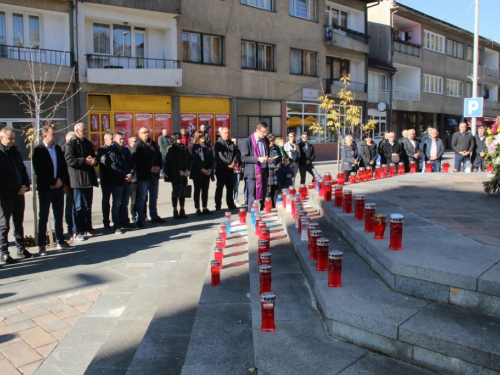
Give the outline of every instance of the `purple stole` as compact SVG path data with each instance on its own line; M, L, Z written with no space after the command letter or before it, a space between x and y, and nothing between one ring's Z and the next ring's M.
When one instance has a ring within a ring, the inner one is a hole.
M264 199L265 195L265 192L263 191L262 174L262 169L260 165L260 161L255 164L256 187L256 199ZM260 151L259 149L258 142L255 136L255 133L252 133L250 137L251 139L254 150L254 156L257 157L264 156L268 156L266 155L260 155ZM264 146L266 150L267 153L269 153L268 146L264 140Z

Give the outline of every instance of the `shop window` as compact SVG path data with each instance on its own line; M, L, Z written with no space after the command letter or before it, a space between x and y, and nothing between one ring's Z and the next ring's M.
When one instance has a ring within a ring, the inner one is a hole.
M268 133L272 133L276 136L281 136L281 102L265 101L238 100L237 108L238 110L238 137L241 138L246 137L255 132L255 125L260 121L265 121L268 125Z

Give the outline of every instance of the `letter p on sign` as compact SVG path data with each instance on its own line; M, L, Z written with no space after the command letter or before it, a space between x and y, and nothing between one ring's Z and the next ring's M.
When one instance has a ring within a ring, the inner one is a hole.
M483 117L483 98L467 98L465 99L464 100L464 117Z

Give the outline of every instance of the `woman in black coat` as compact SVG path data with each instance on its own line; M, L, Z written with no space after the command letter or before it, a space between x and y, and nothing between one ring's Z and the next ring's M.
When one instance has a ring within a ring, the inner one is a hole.
M342 162L342 166L341 170L347 175L345 176L349 178L350 172L354 171L354 168L358 165L360 157L359 156L356 147L353 143L353 137L349 134L345 139L345 144L341 151Z
M211 213L207 207L208 199L208 192L211 178L213 178L213 173L214 159L212 149L206 142L205 133L202 131L196 131L194 134L194 138L192 150L192 165L190 178L193 180L194 188L194 202L196 210L196 215L211 214ZM201 195L203 211L200 210L200 192Z
M377 145L373 143L371 134L367 134L363 140L360 145L360 154L363 165L365 168L369 166L374 168L378 156Z
M185 202L185 198L183 192L187 183L190 173L192 158L189 149L181 143L182 136L178 133L174 133L172 136L173 144L168 148L165 159L165 180L172 182L172 204L174 211L174 219L187 218L184 208ZM180 206L180 213L177 209L178 202Z

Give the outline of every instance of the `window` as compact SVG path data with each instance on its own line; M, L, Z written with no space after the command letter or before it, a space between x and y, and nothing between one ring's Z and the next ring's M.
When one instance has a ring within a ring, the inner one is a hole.
M110 26L105 24L95 23L93 25L93 46L94 44L93 53L104 54L110 55Z
M0 44L9 45L13 45L18 47L35 48L35 49L40 48L40 16L26 13L18 13L7 11L0 11ZM2 52L7 53L7 49Z
M274 9L274 1L272 0L241 0L241 4L255 7L271 11L275 10Z
M252 69L272 71L274 70L274 46L260 43L246 41L242 41L242 68L247 68Z
M425 30L424 31L424 48L427 49L437 52L442 53L444 53L444 45L445 40L444 36Z
M316 21L316 0L290 0L290 15L293 16L313 21Z
M237 104L238 138L246 137L255 131L255 126L258 121L265 121L268 125L268 133L272 133L276 136L281 136L281 102L277 101L238 100Z
M348 28L348 23L347 21L348 17L348 13L346 12L335 9L327 5L325 9L326 9L325 20L325 25L334 26L340 26L344 28Z
M15 14L14 12L13 17L13 25L14 45L17 46L24 46L24 34L23 19L23 15L21 14Z
M0 44L7 44L6 37L6 21L5 14L4 12L0 12Z
M424 75L424 87L423 91L429 93L442 94L443 92L443 79L442 77L425 74Z
M473 95L472 91L473 85L472 83L466 83L466 96L464 97L471 98L473 97ZM480 95L482 89L480 84L478 84L477 87L477 94Z
M144 28L121 25L112 25L101 23L93 23L93 54L111 55L118 57L137 57L137 67L140 68L144 67L146 32ZM129 60L117 58L112 64L120 65L122 61Z
M463 82L458 80L448 79L446 81L446 95L450 96L461 97L462 97L463 93Z
M473 47L469 46L467 46L467 61L472 62L473 60Z
M122 56L131 57L131 27L122 25L113 25L113 56Z
M298 74L314 76L316 75L315 52L304 51L292 49L290 57L291 58L290 67L290 72L293 74Z
M448 39L447 42L447 46L446 51L447 55L457 58L462 59L464 58L464 45L455 41Z
M183 61L189 62L193 62L216 65L222 65L223 61L222 56L222 37L198 33L182 32L183 44Z

